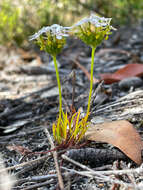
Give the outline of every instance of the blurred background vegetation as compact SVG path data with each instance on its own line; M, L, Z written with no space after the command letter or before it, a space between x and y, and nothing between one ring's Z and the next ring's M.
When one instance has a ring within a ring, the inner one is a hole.
M66 26L70 26L75 22L83 17L88 15L92 12L96 13L101 16L108 17L113 17L112 24L118 28L123 25L131 25L139 22L143 17L143 0L83 0L21 0L1 0L0 3L0 44L14 44L20 46L25 46L28 42L28 37L34 33L38 30L43 26L49 25L57 23Z

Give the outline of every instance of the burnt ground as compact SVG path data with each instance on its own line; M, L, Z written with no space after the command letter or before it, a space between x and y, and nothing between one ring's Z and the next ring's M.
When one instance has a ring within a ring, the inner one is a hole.
M22 49L13 47L9 48L0 45L0 138L0 151L3 156L6 166L11 174L16 177L16 182L13 188L14 190L25 189L53 190L59 188L58 184L58 180L55 168L55 164L51 153L45 153L52 148L45 130L47 128L52 137L52 124L56 119L58 112L58 90L56 82L56 77L53 63L51 58L48 54L39 51L37 47L30 45L31 47L27 49ZM62 85L63 105L64 110L68 110L72 104L73 92L73 88L75 88L74 105L76 109L82 108L84 113L87 107L89 83L87 71L90 71L91 49L76 39L69 39L62 53L57 57ZM97 50L95 56L94 77L99 78L99 74L109 72L114 72L129 63L138 63L143 64L143 26L139 26L132 28L125 27L118 30L111 36L109 40L103 43ZM115 181L111 180L111 176L107 177L98 175L94 177L82 175L74 171L82 173L83 169L68 161L63 160L58 150L58 160L61 170L63 176L65 189L123 189L126 183L126 189L135 189L129 185L137 184L143 180L142 174L130 175L125 174L121 176L117 175L113 176ZM139 167L124 155L121 156L119 151L114 148L110 145L104 143L90 142L87 145L83 146L81 152L77 152L75 158L83 154L83 158L87 154L85 149L94 148L95 152L95 158L91 155L92 161L89 156L81 159L79 162L97 171L106 171L116 169L138 168ZM139 90L143 90L143 82L130 83L130 79L126 84L116 83L109 85L102 84L102 88L100 90L92 100L92 105L91 120L96 116L103 117L107 114L102 111L97 112L105 105L111 104L120 98L132 92ZM133 122L142 136L141 114L140 119L135 117ZM74 71L77 79L73 80L73 73ZM84 66L86 73L81 69L81 65ZM98 85L96 83L93 90L95 91ZM79 149L79 146L74 149ZM91 150L90 154L94 153ZM24 165L18 165L24 163Z

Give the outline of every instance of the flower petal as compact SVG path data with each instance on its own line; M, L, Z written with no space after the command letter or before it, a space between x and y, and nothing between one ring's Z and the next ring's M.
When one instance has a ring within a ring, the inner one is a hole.
M68 36L68 32L71 27L64 27L60 25L56 24L53 24L53 25L45 27L44 27L36 33L34 35L30 36L29 40L32 41L30 40L34 40L38 38L40 37L38 36L40 36L44 33L50 32L51 35L56 36L57 39L62 39L62 37L66 37Z

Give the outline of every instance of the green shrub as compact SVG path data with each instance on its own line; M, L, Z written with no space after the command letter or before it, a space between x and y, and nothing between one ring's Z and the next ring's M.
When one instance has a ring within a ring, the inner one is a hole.
M35 32L36 30L45 25L49 25L53 23L61 23L68 24L68 22L70 26L69 20L72 20L70 16L71 11L72 13L72 7L69 2L69 1L60 0L56 2L56 0L41 0L43 1L37 0L12 0L1 0L0 5L0 37L0 43L3 44L11 44L15 43L19 45L27 41L28 43L28 36ZM73 17L75 17L75 14L73 14Z
M20 33L19 28L17 28L19 15L20 13L19 9L13 5L12 5L10 0L3 0L0 4L0 43L8 43L14 39L15 35L15 33Z
M141 18L143 18L143 1L141 0L136 1L134 0L107 0L88 0L84 1L78 0L73 0L75 1L81 5L84 9L84 11L94 11L100 15L102 16L114 18L114 23L118 25L125 24L130 24L135 23Z
M1 0L0 3L0 43L5 44L11 44L15 43L19 45L22 44L28 43L28 36L36 31L43 26L50 25L55 23L67 26L71 25L78 20L85 16L89 15L91 11L93 11L101 16L109 17L114 18L114 24L118 25L136 23L139 19L143 17L143 0L134 1L136 0L101 0L70 0L72 1L66 0L7 0Z

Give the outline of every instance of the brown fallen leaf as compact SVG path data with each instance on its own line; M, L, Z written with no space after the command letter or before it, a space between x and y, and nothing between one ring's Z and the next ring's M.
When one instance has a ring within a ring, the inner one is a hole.
M142 163L141 152L143 148L143 143L140 136L136 130L131 123L125 120L118 120L120 121L107 122L100 124L90 124L90 126L86 132L85 134L85 138L89 140L96 141L105 142L113 145L116 147L117 147L132 160L136 163L140 165Z
M123 79L130 77L136 76L140 77L143 76L143 64L139 64L136 63L132 64L128 64L124 67L120 69L114 73L113 74L111 73L100 74L101 79L105 81L103 82L106 84L111 84L115 82L117 82Z

